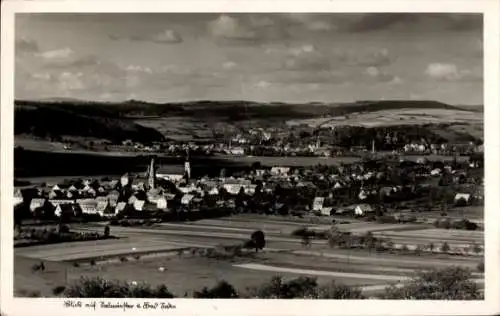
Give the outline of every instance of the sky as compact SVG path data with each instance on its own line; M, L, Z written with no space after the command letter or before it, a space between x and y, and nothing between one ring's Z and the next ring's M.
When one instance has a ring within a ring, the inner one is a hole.
M332 13L257 13L220 13L106 13L92 14L58 13L16 14L15 33L15 99L73 98L102 101L120 101L132 99L154 102L174 102L194 100L238 100L292 102L349 102L359 100L395 99L434 100L451 104L478 105L483 104L483 63L482 16L478 14L443 14L439 13L417 14L386 13L362 14Z

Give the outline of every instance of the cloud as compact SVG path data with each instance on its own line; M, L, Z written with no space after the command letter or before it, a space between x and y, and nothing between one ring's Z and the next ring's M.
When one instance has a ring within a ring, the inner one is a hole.
M366 32L379 30L388 28L393 26L397 24L404 24L406 25L416 23L419 19L419 15L411 13L371 13L373 14L352 15L352 20L347 25L346 29L353 32Z
M126 67L126 70L132 72L141 72L145 73L152 74L152 71L150 67L134 65L130 65Z
M425 70L425 74L433 79L451 81L458 80L462 78L463 74L455 64L447 63L430 63Z
M209 28L213 36L225 39L247 41L256 39L257 35L256 32L241 23L239 19L226 15L220 15L216 20L209 23Z
M255 86L258 88L262 89L266 89L270 87L271 85L271 83L267 81L261 80L263 81L259 81Z
M57 84L59 89L64 91L65 90L82 90L86 88L90 88L82 81L85 79L83 73L81 72L74 73L72 72L64 72L59 75Z
M289 31L287 23L283 23L283 19L276 14L235 14L230 16L226 14L223 14L208 23L208 29L213 38L222 44L239 44L243 45L284 40L290 37Z
M167 43L165 44L174 43L181 43L183 40L178 33L171 29L168 29L163 31L156 34L152 35L151 40L152 41L156 43Z
M402 83L402 79L398 77L388 73L378 68L378 67L371 66L366 68L364 72L368 77L377 81L377 82L381 82L394 84L398 84Z
M65 59L69 58L75 54L75 52L69 48L63 48L65 49L60 49L42 52L37 55L42 58L51 60L54 59Z
M108 37L113 40L120 40L139 41L150 42L162 44L177 44L183 42L183 38L175 30L171 29L166 29L159 32L151 34L144 35L122 36L115 35L113 34Z
M237 65L236 63L231 61L226 61L228 62L223 63L222 67L227 70L234 69Z
M306 44L299 47L290 48L288 52L288 56L283 63L283 68L290 70L294 70L298 71L303 70L323 70L330 69L330 64L327 58L314 46L309 44Z
M333 23L331 16L323 14L299 13L292 13L288 14L285 14L285 18L286 16L292 24L295 24L310 31L327 31L336 30L337 28Z
M18 54L26 54L37 53L39 50L38 44L33 40L25 38L19 38L21 39L16 39L15 44L15 53Z
M354 33L363 33L381 31L391 29L396 29L404 32L421 29L437 31L448 30L457 31L482 30L482 19L480 14L435 13L367 13L363 14L357 13L334 13L330 14L316 13L294 13L281 15L287 19L290 26L300 26L304 29L311 31L328 31Z
M340 62L352 66L359 66L368 67L373 66L378 67L388 65L393 62L393 58L389 53L388 49L384 48L370 48L363 50L346 50L334 48L332 52L334 57Z
M273 74L275 75L273 82L281 83L286 84L342 84L346 82L347 78L344 73L337 71L324 70L314 71L290 71L285 70Z

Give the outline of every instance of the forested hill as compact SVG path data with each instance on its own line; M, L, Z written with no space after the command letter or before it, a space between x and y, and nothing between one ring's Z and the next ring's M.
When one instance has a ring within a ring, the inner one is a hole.
M154 129L139 125L130 120L124 119L97 107L90 108L85 111L73 111L74 107L61 105L47 105L43 104L25 105L16 104L14 118L14 127L16 135L23 134L46 138L57 139L62 136L90 137L118 141L129 139L136 141L160 141L164 139L163 135Z
M39 111L51 113L56 110L80 116L91 117L125 118L147 116L185 116L201 118L211 118L234 121L252 119L286 119L309 118L320 116L336 116L359 112L367 112L408 108L433 109L447 109L475 111L472 107L466 109L434 101L362 101L351 103L325 103L317 102L294 104L275 102L263 103L244 101L199 101L176 103L151 103L133 100L119 103L88 102L75 100L71 101L64 100L60 101L27 101L17 100L16 105L16 114L18 109L36 107Z

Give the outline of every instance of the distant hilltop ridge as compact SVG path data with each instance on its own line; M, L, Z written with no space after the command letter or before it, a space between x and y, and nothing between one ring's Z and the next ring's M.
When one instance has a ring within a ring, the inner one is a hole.
M141 125L141 120L160 118L174 118L179 122L191 120L201 122L217 122L232 126L238 122L257 122L271 124L293 120L310 119L322 117L330 117L347 116L351 114L404 109L439 109L457 111L482 112L482 107L462 107L450 105L436 101L392 100L371 101L367 100L350 103L322 103L318 102L306 103L263 103L247 101L200 101L159 104L133 100L119 103L112 103L75 100L68 100L63 98L37 101L15 100L15 106L14 125L15 135L30 135L38 137L57 139L61 136L69 136L106 139L114 141L123 141L128 139L141 142L146 141L164 141L169 133L164 134L154 127L148 127ZM212 128L206 125L206 129Z
M82 119L94 121L101 118L114 119L125 119L151 117L188 117L202 121L207 119L234 122L250 120L281 120L304 119L329 116L341 116L355 113L393 110L409 108L414 109L443 109L461 111L482 112L482 107L463 107L451 105L435 101L397 100L360 101L349 103L280 103L276 102L264 103L249 101L214 101L204 100L188 102L166 103L151 103L143 101L129 100L124 102L116 103L85 101L37 101L15 100L15 114L16 134L23 132L16 127L21 125L32 131L31 123L34 127L48 124L36 121L40 118L57 117L62 118L64 113L65 122L71 123L72 115L80 118L73 123L83 123ZM117 131L126 126L128 131L140 129L142 127L130 126L131 122L122 122L114 121L115 125L121 125ZM102 131L106 130L101 121L94 124L96 129ZM29 116L29 124L25 120Z
M112 102L84 100L73 98L57 97L34 100L29 100L17 99L13 102L17 105L28 104L40 104L79 105L77 104L96 105L143 105L160 106L158 105L171 106L235 106L239 105L248 106L299 106L310 105L321 106L340 107L349 106L362 107L375 106L377 110L399 108L435 108L460 109L464 108L468 110L483 107L483 105L452 105L437 101L429 100L361 100L353 102L324 102L320 101L302 102L283 102L277 101L263 102L239 100L201 100L170 102L153 102L131 99L120 102Z

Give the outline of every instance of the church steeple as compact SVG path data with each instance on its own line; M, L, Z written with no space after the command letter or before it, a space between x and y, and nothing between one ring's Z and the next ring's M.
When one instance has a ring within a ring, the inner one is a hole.
M186 155L184 167L185 169L185 175L187 182L191 178L191 174L190 159L189 148L187 148L186 151Z
M150 165L148 168L148 175L147 173L148 181L148 188L151 189L155 189L156 183L156 171L155 160L153 156L151 159Z

